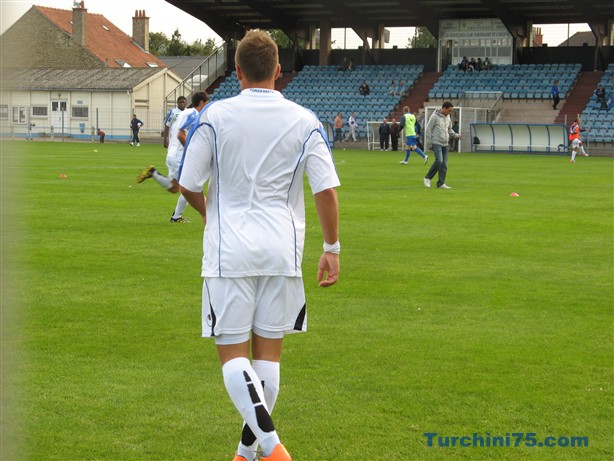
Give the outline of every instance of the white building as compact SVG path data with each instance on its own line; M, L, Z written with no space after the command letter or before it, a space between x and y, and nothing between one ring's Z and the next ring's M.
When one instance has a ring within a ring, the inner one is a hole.
M25 137L30 123L37 125L32 129L34 137L67 136L78 138L89 138L99 128L106 132L107 139L130 139L129 124L133 113L145 123L140 134L146 137L159 137L163 129L162 121L166 113L164 106L164 96L173 90L181 82L177 76L165 68L100 68L96 69L26 69L5 71L0 98L0 131L3 137Z

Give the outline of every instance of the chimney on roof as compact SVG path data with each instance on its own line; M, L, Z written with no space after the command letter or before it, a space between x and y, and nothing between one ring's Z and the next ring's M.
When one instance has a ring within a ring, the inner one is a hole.
M533 28L534 34L534 46L539 46L540 48L543 44L543 38L542 29L539 27L535 27Z
M149 17L147 17L144 10L136 10L133 19L133 30L132 37L133 41L146 51L149 52Z
M78 44L85 47L86 45L86 26L87 10L84 5L84 1L75 1L73 9L72 32L72 39Z

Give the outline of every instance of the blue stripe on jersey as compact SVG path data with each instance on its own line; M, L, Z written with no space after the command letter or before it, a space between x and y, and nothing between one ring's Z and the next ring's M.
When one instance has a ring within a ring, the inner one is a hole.
M181 158L180 164L177 181L179 182L181 175L182 170L185 156L190 142L193 135L197 128L205 124L197 124L201 114L206 110L207 110L209 106L214 103L208 103L201 111L196 113L189 116L188 119L194 114L194 118L191 123L191 127L189 129L182 155L182 160ZM183 129L187 128L187 121L182 128Z
M200 114L198 111L190 113L190 114L186 119L185 123L179 128L182 130L189 130L189 129L193 123L197 120Z
M166 124L168 121L173 111L173 109L170 109L167 114L165 118L164 119L163 124Z

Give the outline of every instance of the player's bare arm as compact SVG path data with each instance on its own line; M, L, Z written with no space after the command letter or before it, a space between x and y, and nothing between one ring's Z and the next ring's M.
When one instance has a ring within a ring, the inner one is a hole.
M169 127L167 126L164 127L164 131L163 142L164 148L168 148L169 146Z
M194 192L189 190L182 186L181 187L181 193L190 205L201 215L203 221L206 225L206 199L202 191L198 192Z
M324 252L320 258L318 268L317 280L320 287L327 287L335 284L338 279L340 267L339 258L338 223L338 201L336 191L333 187L320 192L314 195L318 215L321 225L325 246L330 249Z

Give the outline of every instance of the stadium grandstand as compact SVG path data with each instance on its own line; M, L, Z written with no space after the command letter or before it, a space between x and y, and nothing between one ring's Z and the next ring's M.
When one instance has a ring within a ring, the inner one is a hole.
M614 58L614 2L603 0L580 2L572 0L551 0L537 3L529 0L468 1L460 0L419 1L415 2L395 1L384 9L378 1L355 1L283 2L264 0L255 4L239 1L213 2L204 0L189 2L169 0L174 5L202 20L227 41L227 65L224 75L208 88L214 100L229 97L239 92L239 83L234 72L234 44L249 28L280 29L291 39L292 49L280 49L282 76L277 87L287 98L313 110L324 123L332 123L337 111L346 117L354 111L359 122L358 136L364 140L368 136L369 122L380 121L385 117L401 117L403 105L422 111L447 99L460 106L478 93L500 92L502 105L488 123L515 122L567 125L581 113L589 130L585 137L589 142L600 143L606 152L614 153L614 109L606 111L598 107L593 91L600 80L609 94L614 93L612 78ZM531 24L559 24L563 23L587 23L595 37L595 46L548 47L541 45ZM425 26L438 40L438 47L425 49L385 49L386 27L406 27ZM331 28L352 28L364 42L358 49L332 49ZM465 72L457 68L462 56L489 58L493 65L489 70ZM557 110L552 110L551 90L554 80L558 80L561 103ZM389 95L390 82L403 80L408 91L403 95ZM369 96L361 97L357 88L366 80L371 90ZM340 66L350 58L356 66L352 71L341 71Z
M534 99L549 100L551 96L551 89L554 80L558 80L560 96L565 99L580 75L581 64L513 64L511 65L496 65L490 70L467 72L462 71L455 65L450 65L429 92L429 99L459 99L466 91L501 91L505 99Z

